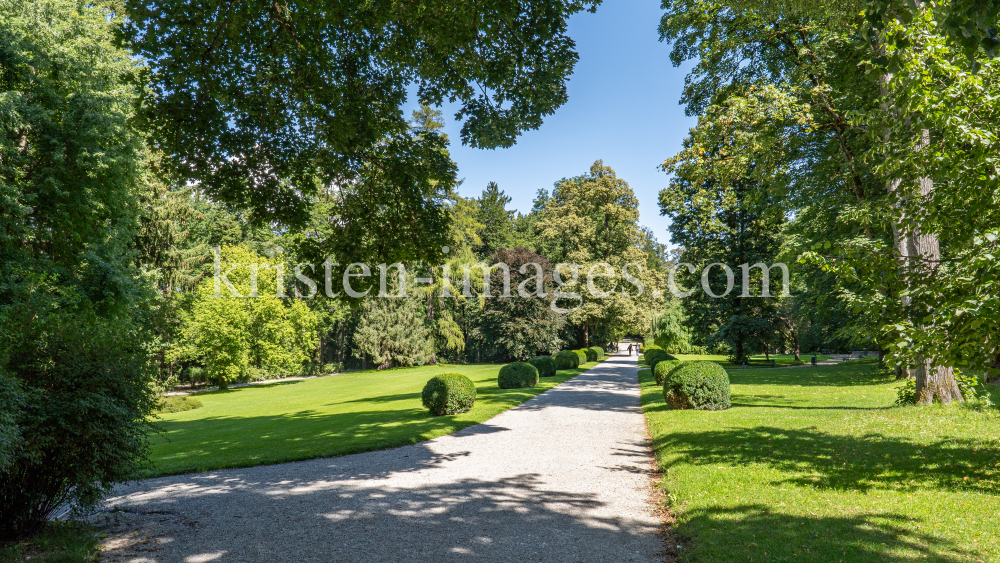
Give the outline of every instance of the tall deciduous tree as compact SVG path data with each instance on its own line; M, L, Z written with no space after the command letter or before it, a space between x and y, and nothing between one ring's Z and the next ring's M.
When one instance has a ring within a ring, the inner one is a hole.
M435 221L433 200L454 182L455 170L438 156L445 144L436 132L414 132L400 111L411 84L416 84L418 101L437 107L448 99L459 101L463 143L482 148L510 147L522 131L535 129L567 99L565 83L577 59L573 41L565 34L568 16L595 7L599 0L505 0L487 5L436 0L432 2L365 2L253 3L213 0L195 5L183 0L133 0L126 2L128 19L127 39L150 66L153 85L144 116L181 178L197 181L214 198L250 207L257 219L301 225L308 220L308 200L322 186L338 185L345 193L337 214L349 244L335 248L344 260L365 258L365 249L389 261L433 257L447 223ZM371 239L371 245L354 246L363 239Z
M558 350L561 344L559 334L565 322L564 318L551 309L550 303L553 290L552 265L543 257L525 248L499 249L490 258L493 263L506 264L510 271L509 297L504 295L505 290L503 269L498 267L489 272L490 294L485 296L478 327L473 331L473 336L488 355L505 361L514 360L525 360L539 354L551 354Z
M129 479L147 452L148 416L155 405L141 316L145 291L129 245L137 229L141 137L131 126L137 96L137 66L130 53L116 45L115 34L121 20L100 7L64 0L13 0L0 3L0 191L0 413L0 541L16 539L37 531L61 505L96 503L115 482Z
M317 347L317 317L301 299L281 299L280 295L288 296L283 280L279 286L278 267L288 271L282 263L262 258L244 247L231 246L220 249L219 276L203 280L198 286L190 310L181 315L180 342L173 352L178 359L198 361L206 367L209 377L217 381L220 387L226 387L229 382L248 377L250 368L297 375Z
M625 180L618 178L613 170L598 159L591 167L588 174L559 181L549 201L544 202L544 210L535 226L538 244L554 262L564 262L578 266L575 274L568 269L560 273L564 293L575 293L577 297L559 300L559 306L567 311L570 322L582 328L584 345L589 346L592 337L601 344L618 340L626 334L645 334L658 298L653 294L661 288L657 274L647 268L648 255L644 248L645 240L638 226L638 202L633 191ZM593 287L589 287L588 276L592 273Z
M753 353L760 353L777 344L778 320L776 299L762 297L762 269L738 268L761 263L771 266L779 250L779 236L784 220L783 209L767 197L767 192L752 179L737 180L723 187L711 177L687 177L702 168L686 166L688 162L677 160L668 164L666 168L678 174L660 194L661 212L671 218L671 240L683 248L679 261L694 265L694 275L687 275L686 265L679 268L676 280L684 280L679 290L692 292L683 301L685 312L699 339L710 346L721 342L728 346L735 361L739 362ZM770 275L769 290L774 297L780 295L781 271L777 269Z

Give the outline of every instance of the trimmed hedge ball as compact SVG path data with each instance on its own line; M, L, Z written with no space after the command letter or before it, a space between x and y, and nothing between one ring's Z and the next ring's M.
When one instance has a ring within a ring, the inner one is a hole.
M663 391L665 400L673 409L724 410L731 407L731 389L727 373L718 363L707 361L683 362L669 371L664 380Z
M574 350L573 352L578 355L579 359L579 364L583 364L588 362L588 358L586 353L582 350Z
M550 377L556 375L557 367L556 362L552 356L540 356L529 359L528 362L538 370L540 377Z
M590 348L588 348L596 354L595 361L599 360L604 357L604 350L599 347L595 346Z
M586 358L586 361L591 362L597 361L599 357L598 353L592 348L586 348L579 350L584 353Z
M467 412L473 407L476 394L476 388L474 384L468 377L458 374L443 374L434 377L428 381L423 389L422 396L423 405L435 416L457 414Z
M498 377L498 384L501 389L509 389L531 387L538 383L539 377L539 370L533 365L526 362L514 362L504 366L500 371Z
M644 353L643 357L646 364L648 366L652 369L655 369L655 363L664 359L667 359L665 353L660 350L652 350Z
M553 358L556 364L557 370L575 369L579 367L580 362L579 357L575 352L567 350L563 350L554 355Z
M674 359L674 360L665 359L657 362L655 367L652 370L653 375L658 385L663 385L667 375L672 369L681 364L679 360Z

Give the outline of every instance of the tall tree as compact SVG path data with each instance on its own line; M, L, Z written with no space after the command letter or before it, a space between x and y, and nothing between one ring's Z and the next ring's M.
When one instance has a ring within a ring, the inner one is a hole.
M513 222L515 211L506 209L506 205L511 202L511 198L504 193L495 182L489 182L477 202L477 210L476 219L483 225L479 232L481 243L476 250L482 256L488 256L495 253L499 248L509 248L513 237L514 226Z
M131 478L147 452L148 417L154 406L143 319L145 290L130 245L138 222L141 137L133 127L139 73L131 53L117 46L115 35L121 20L101 7L67 0L16 0L0 3L0 163L0 413L0 541L18 539L44 526L55 509L68 504L92 505L116 482Z
M560 307L570 311L567 318L582 329L584 345L590 346L591 339L601 344L618 340L626 334L642 334L646 332L657 298L653 295L660 287L656 273L647 268L647 254L643 247L644 241L638 223L638 201L628 183L616 176L615 171L598 160L591 166L588 174L563 180L558 183L535 226L538 242L544 253L555 262L566 262L578 267L575 275L568 270L560 271L565 293L574 293L578 296L560 302ZM593 288L589 287L588 276L593 273Z
M680 160L667 166L678 174L660 194L661 213L671 218L671 240L683 248L680 261L694 266L695 274L688 277L685 267L679 268L675 279L685 281L679 290L693 292L682 301L687 317L700 341L708 345L723 343L729 347L734 361L741 362L752 353L760 353L777 344L778 320L776 299L762 297L763 273L760 269L738 269L739 265L772 264L779 250L779 235L784 219L782 208L767 197L767 192L751 179L734 182L725 188L717 187L711 177L688 178L687 173L693 172ZM776 296L780 290L781 278L769 280L769 291ZM711 264L723 264L706 270Z
M510 271L510 296L504 296L505 287L503 270L499 267L489 272L490 294L485 295L479 325L473 332L473 336L489 356L505 361L516 360L525 360L539 354L551 354L558 350L561 344L559 333L566 319L551 309L549 296L553 290L552 265L543 257L525 248L499 249L490 257L491 263L505 263ZM521 294L522 289L528 296Z

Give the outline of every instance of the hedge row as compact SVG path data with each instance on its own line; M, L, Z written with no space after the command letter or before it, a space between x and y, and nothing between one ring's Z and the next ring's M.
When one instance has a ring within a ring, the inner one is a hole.
M557 367L557 363L554 356L539 356L528 360L528 362L538 370L540 377L550 377L556 375Z
M678 361L676 357L668 354L658 347L650 346L644 353L645 362L653 371L655 375L656 371L656 367L657 363L667 360L668 361Z
M550 377L556 375L557 370L575 369L589 361L596 361L603 357L604 353L598 346L579 350L563 350L552 356L539 356L524 362L516 362L503 366L498 375L498 384L500 388L505 389L532 387L538 383L540 377ZM466 412L472 408L476 394L475 385L467 377L457 374L444 374L432 378L425 386L422 397L424 406L434 415L448 415Z

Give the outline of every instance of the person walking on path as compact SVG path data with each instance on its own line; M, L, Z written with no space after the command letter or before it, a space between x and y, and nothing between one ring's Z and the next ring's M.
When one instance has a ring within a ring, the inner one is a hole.
M628 349L628 355L631 356L632 354L633 349L633 345L631 344L629 344Z

